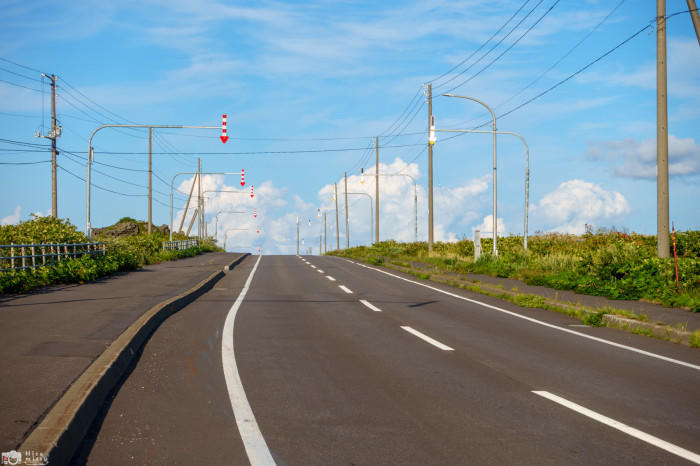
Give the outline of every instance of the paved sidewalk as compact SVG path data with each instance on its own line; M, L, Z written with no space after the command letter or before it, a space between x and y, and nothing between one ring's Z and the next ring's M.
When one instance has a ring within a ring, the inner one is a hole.
M131 324L149 308L189 289L223 267L229 265L242 255L238 253L209 253L198 256L149 266L137 271L112 275L88 284L52 286L24 295L0 295L0 323L3 335L0 345L0 371L3 375L3 382L0 386L0 447L4 452L18 447L38 422L78 376Z

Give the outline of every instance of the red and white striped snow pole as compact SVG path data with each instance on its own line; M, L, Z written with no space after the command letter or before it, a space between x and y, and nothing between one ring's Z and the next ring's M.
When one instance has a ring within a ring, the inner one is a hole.
M227 115L223 113L222 118L222 134L220 137L222 143L226 143L228 139L226 125L227 127Z

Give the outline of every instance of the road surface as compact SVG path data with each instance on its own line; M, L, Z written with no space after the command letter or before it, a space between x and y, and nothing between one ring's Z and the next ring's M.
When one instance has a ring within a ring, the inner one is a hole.
M697 350L611 329L583 327L579 322L559 314L515 305L333 257L250 256L206 294L164 322L145 347L139 361L95 424L74 461L98 465L130 462L137 464L532 464L691 464L700 460L700 354Z

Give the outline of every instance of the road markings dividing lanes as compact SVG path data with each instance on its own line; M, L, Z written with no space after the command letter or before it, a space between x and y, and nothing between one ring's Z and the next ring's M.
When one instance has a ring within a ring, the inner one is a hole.
M230 399L238 429L251 465L272 465L276 464L262 435L246 396L238 370L235 357L234 346L234 330L235 318L249 288L262 256L259 256L241 292L229 311L224 324L222 340L222 364Z
M309 265L313 268L316 269L316 266L312 265Z
M425 341L438 348L444 351L454 351L454 349L416 330L408 326L401 326L402 329Z
M417 285L421 286L458 299L469 302L518 318L540 325L587 339L619 348L661 360L693 369L700 370L700 365L690 363L643 350L579 332L542 321L510 311L453 293L422 283L399 276L382 270L359 263L356 263L356 265Z
M546 391L531 391L535 394L550 400L581 414L625 433L629 435L694 463L700 464L700 455L646 433L637 429L593 411L582 406Z
M331 276L327 276L325 277L331 281L336 281L336 279Z
M367 301L365 300L359 300L360 302L361 303L370 309L376 312L382 312L382 310L373 305Z
M339 285L339 288L346 292L346 293L350 294L354 293L352 291L343 285Z
M322 274L324 273L324 271L320 269L317 269L318 272Z

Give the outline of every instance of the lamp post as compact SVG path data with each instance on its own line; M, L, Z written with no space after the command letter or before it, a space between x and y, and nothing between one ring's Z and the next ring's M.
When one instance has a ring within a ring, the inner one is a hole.
M367 174L367 176L374 176L375 178L379 176L402 176L410 178L414 184L414 241L416 242L418 241L417 234L418 226L417 217L417 211L418 213L417 204L417 184L415 179L411 175L405 174ZM379 242L379 238L375 236L375 242ZM361 183L365 183L364 182L361 178ZM364 177L364 168L362 174Z
M225 232L224 241L224 253L226 250L226 243L228 235L229 232L234 231L246 231L249 229L247 228L231 228Z
M242 190L206 190L202 192L202 217L206 225L205 212L206 212L205 207L205 201L210 198L205 193L227 193L242 194L246 194L246 191Z
M94 149L92 146L92 140L96 133L102 129L107 127L124 128L148 128L152 131L153 128L177 129L214 129L221 130L222 126L179 125L157 125L135 124L108 124L100 126L93 131L90 136L88 142L88 154L86 166L86 234L89 240L91 236L91 164L94 158ZM170 239L172 242L172 220L170 225L171 235ZM172 193L171 195L171 205L172 203Z
M460 98L470 100L478 103L488 109L492 117L493 141L493 244L492 253L495 258L498 254L497 245L497 134L496 117L494 111L487 104L480 100L472 97L452 94L447 93L442 96Z
M513 135L519 138L524 144L526 151L526 160L525 183L525 196L524 219L524 249L527 249L528 231L529 194L529 180L530 176L529 159L529 147L525 139L518 133L510 131L496 131L495 134L504 134ZM473 133L484 133L489 134L493 132L488 130L466 130L436 129L433 131L440 132Z
M215 237L218 237L218 218L220 214L225 213L243 214L249 212L243 211L220 211L216 214L215 219Z
M172 241L173 227L173 185L175 178L181 175L193 175L199 172L180 172L174 175L171 180L170 187L170 241ZM239 175L243 172L200 172L200 176L203 175L212 175L216 174L221 175Z
M370 246L373 242L373 231L372 220L374 216L373 211L373 200L372 196L367 193L353 192L348 192L345 194L350 195L363 195L368 197L370 201L370 220L369 224L370 228Z

